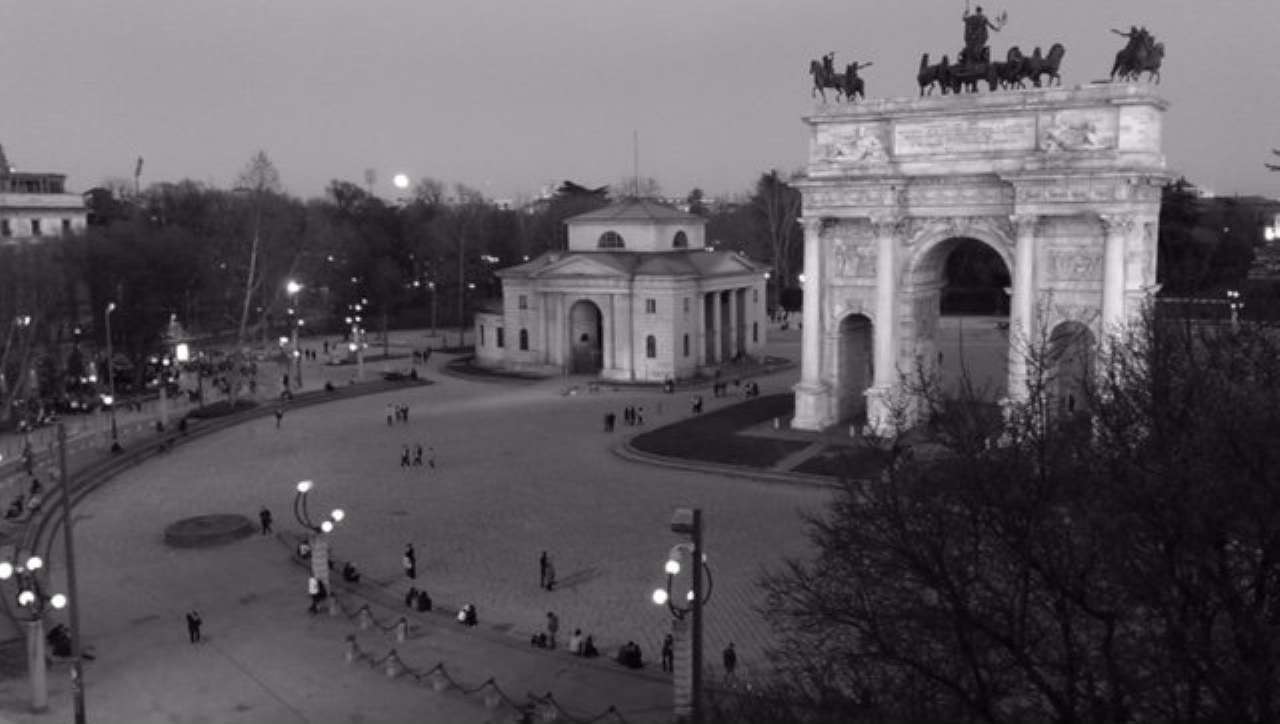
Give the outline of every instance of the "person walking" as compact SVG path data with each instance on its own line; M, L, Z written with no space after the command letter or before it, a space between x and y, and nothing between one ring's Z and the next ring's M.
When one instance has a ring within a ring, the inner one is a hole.
M722 654L723 665L725 670L725 679L734 678L737 660L737 657L734 645L731 641Z
M386 408L386 421L388 426L392 426L394 423L394 413L395 411L393 403L387 403Z
M423 456L424 450L422 444L418 443L415 448L413 462L413 466L419 467L423 465Z
M407 543L402 558L402 563L406 576L412 580L416 579L416 554L412 543Z
M663 672L673 672L674 650L674 642L672 634L668 633L664 638L661 650L661 668Z
M428 467L433 470L436 468L436 461L434 448L429 448L428 451L428 460L427 458Z
M269 535L272 531L273 516L270 511L265 506L261 508L259 514L260 526L262 535Z
M196 610L192 610L186 614L186 620L190 643L194 644L200 642L201 638L201 630L202 620L199 614Z
M308 578L308 591L311 601L308 611L311 615L318 612L318 607L319 603L322 598L322 589L320 581L316 577L312 576Z
M402 468L411 466L410 448L406 443L402 449L402 453L400 463Z
M539 586L544 589L546 588L547 572L549 559L546 551L545 550L541 552L539 559L540 582Z
M549 555L546 560L545 575L545 589L548 591L553 591L556 583L556 570L552 559Z
M555 613L549 611L546 616L547 620L546 626L548 635L548 649L555 649L557 645L557 635L559 628L559 620Z
M281 427L282 420L284 415L284 411L283 407L277 407L274 411L275 420L277 430Z

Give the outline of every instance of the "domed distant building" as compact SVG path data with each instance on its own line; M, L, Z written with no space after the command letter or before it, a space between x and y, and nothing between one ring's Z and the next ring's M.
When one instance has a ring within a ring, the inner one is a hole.
M549 251L528 262L497 271L503 287L501 311L479 312L475 320L476 364L490 368L539 373L597 374L604 380L657 382L691 377L743 356L758 356L766 339L765 266L734 252L716 251L705 245L705 219L651 200L628 199L567 219L568 251Z

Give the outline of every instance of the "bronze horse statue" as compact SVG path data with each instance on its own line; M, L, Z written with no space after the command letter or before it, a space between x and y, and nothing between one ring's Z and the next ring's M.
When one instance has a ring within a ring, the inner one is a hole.
M940 90L941 94L947 94L950 89L950 65L948 56L944 55L939 63L934 65L929 64L929 53L923 53L917 77L921 96L930 95L936 85Z
M837 74L829 74L820 60L811 60L809 71L813 78L814 87L810 94L820 94L825 103L825 89L830 88L836 90L838 101L844 90L843 79Z
M1041 76L1047 75L1051 86L1056 79L1057 85L1061 85L1061 77L1059 71L1065 52L1065 47L1060 43L1054 43L1051 47L1047 56L1042 57L1040 48L1036 47L1032 55L1025 61L1024 70L1026 77L1030 79L1035 87L1042 87Z
M1114 81L1118 75L1121 81L1138 81L1143 71L1148 73L1148 80L1160 84L1160 73L1164 52L1163 43L1139 43L1136 48L1131 51L1127 47L1117 52L1111 73L1111 77Z

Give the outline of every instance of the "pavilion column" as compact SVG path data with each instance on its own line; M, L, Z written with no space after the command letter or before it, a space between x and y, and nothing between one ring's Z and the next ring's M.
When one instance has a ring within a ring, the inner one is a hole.
M1104 270L1102 308L1102 335L1104 340L1121 332L1126 321L1124 305L1125 281L1125 253L1129 236L1137 224L1134 214L1099 214L1104 236Z
M709 295L711 314L711 328L709 332L711 335L711 344L710 349L715 363L720 364L724 362L721 330L720 307L720 291L713 291Z
M821 295L821 234L824 221L819 217L805 217L801 220L804 232L804 244L801 373L801 380L794 388L796 394L795 411L792 426L799 429L819 430L830 423L830 391L821 378L821 306L822 302Z
M707 365L707 346L706 299L706 294L699 293L694 296L696 302L695 307L696 322L695 349L697 367L701 369Z
M738 332L737 293L737 289L730 289L725 293L728 304L728 318L727 322L728 332L728 347L727 358L731 360L735 360L739 351L738 341L739 337Z
M602 362L602 367L605 371L613 369L614 363L614 316L613 305L614 295L610 294L608 298L608 303L601 312L602 319L601 332Z
M1032 214L1018 214L1010 217L1016 232L1016 243L1012 284L1008 354L1007 386L1006 397L1013 402L1024 402L1027 398L1028 364L1035 324L1034 293L1035 239L1039 216Z
M873 345L874 349L874 385L866 392L868 426L880 433L889 431L892 414L890 394L898 382L896 358L898 280L896 271L898 218L890 216L875 216L871 220L877 246L876 259L876 295Z

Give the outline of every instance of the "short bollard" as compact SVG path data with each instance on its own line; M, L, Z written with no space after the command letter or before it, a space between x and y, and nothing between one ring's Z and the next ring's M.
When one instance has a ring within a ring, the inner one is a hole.
M357 656L357 643L354 635L348 635L346 638L347 647L345 657L348 664L353 663Z
M395 678L401 673L402 665L394 648L388 655L385 664L385 673L388 678Z
M367 605L361 607L358 613L359 621L359 628L362 630L368 630L373 625L373 617L371 612Z
M396 641L400 643L405 642L407 638L409 625L407 619L402 616L397 622L395 632Z

